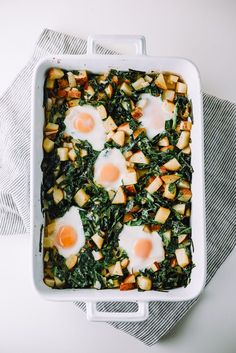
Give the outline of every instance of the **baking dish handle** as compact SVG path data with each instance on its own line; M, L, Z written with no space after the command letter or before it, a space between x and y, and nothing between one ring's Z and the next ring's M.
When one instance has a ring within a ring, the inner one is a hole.
M138 306L138 310L134 312L110 312L98 311L97 308L97 302L88 302L86 303L87 315L87 319L90 321L103 321L116 322L120 321L127 322L132 322L143 321L147 319L149 315L149 306L148 302L139 301L137 302Z
M98 54L97 51L97 45L101 45L103 42L131 44L135 45L135 51L136 55L146 55L146 41L144 36L140 35L92 35L88 37L87 44L87 54L89 55L93 55Z

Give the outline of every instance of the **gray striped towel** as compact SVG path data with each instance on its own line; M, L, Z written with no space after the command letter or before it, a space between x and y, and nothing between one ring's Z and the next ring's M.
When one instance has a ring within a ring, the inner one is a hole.
M0 205L0 235L8 235L29 232L29 180L30 158L30 96L32 71L39 59L49 54L84 54L86 50L86 41L72 36L45 29L41 35L38 41L32 58L5 93L0 99ZM234 151L236 124L236 105L203 93L204 111L205 145L206 210L207 230L207 285L234 247L236 242L235 231L235 207L236 203L235 196L235 165L236 159ZM147 321L134 323L121 322L110 323L115 327L132 335L148 345L153 345L177 323L193 305L197 300L186 302L159 303L155 302L150 303L150 316ZM99 303L99 310L134 311L135 303ZM84 303L75 303L80 308L85 309ZM112 53L104 49L99 49L104 53Z

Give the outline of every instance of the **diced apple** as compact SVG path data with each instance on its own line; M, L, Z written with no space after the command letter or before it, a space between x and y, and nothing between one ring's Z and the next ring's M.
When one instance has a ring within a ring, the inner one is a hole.
M130 127L128 122L126 122L124 123L120 125L119 125L117 130L120 131L124 131L126 135L130 136L133 132L133 131Z
M181 121L180 124L180 130L190 131L192 127L192 123L189 121Z
M169 140L167 136L164 137L158 141L158 146L162 147L170 145L169 144Z
M63 199L64 195L63 191L60 189L54 188L53 194L53 198L56 205L57 204Z
M104 238L102 237L97 233L95 234L91 237L93 241L97 246L100 250L101 249L104 241Z
M116 130L117 126L112 117L110 116L105 120L103 121L103 125L106 132L108 133L108 132Z
M190 132L188 131L182 131L178 140L178 144L177 142L176 147L182 150L182 149L186 148L189 144L190 136Z
M69 270L71 269L76 265L78 257L76 256L78 255L71 255L66 259L65 263L67 267Z
M183 268L187 266L190 262L188 255L186 254L186 250L183 248L179 249L176 249L175 252L176 257L178 265Z
M45 152L49 153L53 150L54 146L54 141L53 141L46 137L43 142L43 147Z
M174 158L170 160L163 165L167 170L172 171L178 171L181 167L181 166L177 159L175 158Z
M152 286L152 282L151 279L145 276L138 276L137 279L137 283L139 288L146 291L147 290L151 290Z
M164 197L170 200L174 200L176 195L176 188L175 184L166 184L165 187L164 191L163 196Z
M111 275L116 276L114 275L123 276L123 273L120 261L117 261L114 268L113 273L113 274Z
M132 88L125 82L123 82L120 88L121 92L122 91L128 96L132 95Z
M132 82L132 87L137 91L147 87L148 85L149 87L149 83L148 82L143 79L145 78L140 77L142 78L140 78L133 83Z
M167 85L166 84L165 79L162 73L160 73L157 77L155 81L156 86L162 89L166 89L165 90L167 89Z
M156 176L154 180L146 187L145 188L147 191L148 192L151 194L157 191L161 186L163 184L161 178L158 176Z
M187 202L191 199L192 195L192 193L190 189L186 188L187 189L183 188L182 188L179 193L177 198L178 200L183 202Z
M155 216L155 221L159 223L164 224L168 218L171 212L170 209L164 207L160 207L157 212Z
M88 201L90 198L90 197L82 188L80 189L79 189L76 193L74 197L74 201L76 202L79 207L83 207Z
M112 136L112 140L117 144L122 147L123 145L124 147L125 139L125 135L124 131L118 131Z
M184 203L179 203L181 204L177 204L173 206L173 209L180 214L183 215L185 214L185 207L186 207Z
M127 198L125 193L122 187L119 187L112 201L112 204L122 204L126 203Z
M64 76L64 72L61 69L57 68L51 68L48 73L48 74L49 79L60 79Z
M130 161L130 162L135 163L145 164L149 164L150 161L149 160L143 153L142 151L139 151L135 153L131 156Z
M165 175L161 176L161 178L165 184L168 184L176 182L179 178L180 180L180 176L173 174L171 175Z
M100 116L103 120L107 118L107 112L105 107L103 106L105 105L98 105L100 106L96 106L98 107L96 108Z
M58 148L57 149L57 153L60 159L60 161L65 161L69 159L68 152L69 152L68 148L60 147Z
M176 91L177 93L186 94L187 92L187 86L186 84L181 82L177 82L176 87Z

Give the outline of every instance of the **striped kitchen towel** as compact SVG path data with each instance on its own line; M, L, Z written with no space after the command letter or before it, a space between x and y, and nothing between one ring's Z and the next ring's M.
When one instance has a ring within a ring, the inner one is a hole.
M38 41L32 58L0 99L0 227L0 235L9 235L29 232L29 180L30 158L30 101L32 72L39 59L49 54L84 54L86 50L86 41L72 36L46 29L41 35ZM235 223L236 205L235 172L236 156L234 151L236 124L236 105L203 93L204 111L205 145L206 214L207 238L207 284L233 249L236 243L235 230ZM109 324L132 335L148 345L153 345L164 335L180 320L197 300L186 302L160 303L154 301L150 305L150 315L147 321L134 323L121 322ZM99 303L99 310L133 311L135 307L135 303ZM100 48L100 53L108 54L110 51ZM84 303L75 303L80 308L85 309Z

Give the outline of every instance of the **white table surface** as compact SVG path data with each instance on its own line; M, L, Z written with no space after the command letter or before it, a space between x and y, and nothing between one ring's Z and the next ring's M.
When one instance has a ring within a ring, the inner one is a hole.
M15 1L0 0L0 94L4 92L27 61L32 53L34 44L43 28L47 27L86 38L88 34L145 34L147 41L147 50L150 55L171 55L188 57L194 61L200 69L204 91L236 102L236 64L235 36L236 32L236 2L232 0L191 1L187 0L170 1L147 0L143 2L136 0L127 0L113 1L109 0L91 1L72 0L68 1L42 0L36 2L28 0ZM203 294L198 303L174 329L156 345L150 348L133 338L103 323L88 323L84 314L74 307L73 303L52 303L42 300L34 290L30 276L30 248L29 236L0 237L0 353L52 352L69 353L103 351L103 353L124 351L128 352L193 353L234 353L236 341L235 331L236 319L235 293L236 289L235 273L236 255L235 250L221 268Z

